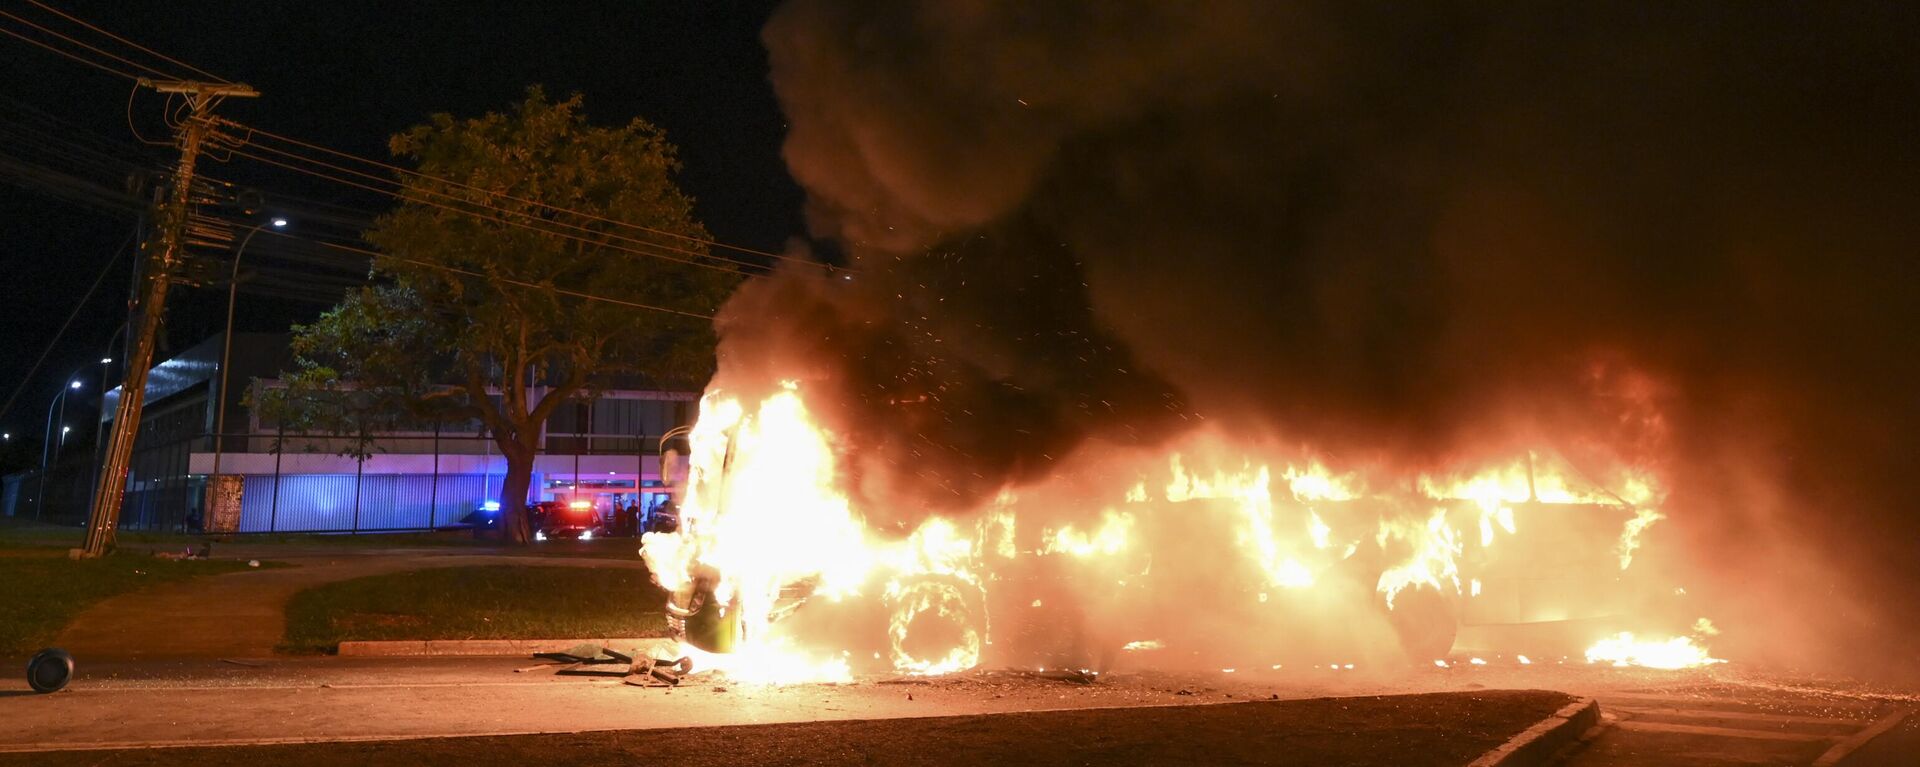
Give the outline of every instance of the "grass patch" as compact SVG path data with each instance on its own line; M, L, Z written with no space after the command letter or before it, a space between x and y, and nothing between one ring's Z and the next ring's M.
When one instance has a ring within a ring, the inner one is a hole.
M287 632L282 650L293 652L331 652L340 641L364 640L527 639L664 636L666 619L661 611L666 596L641 568L593 568L498 565L431 569L360 578L311 588L296 595L287 608Z
M50 551L22 548L0 553L0 637L0 655L25 655L48 645L79 612L106 598L145 587L176 581L249 569L247 562L232 560L199 560L171 561L138 554L124 553L91 560L69 560L63 550Z

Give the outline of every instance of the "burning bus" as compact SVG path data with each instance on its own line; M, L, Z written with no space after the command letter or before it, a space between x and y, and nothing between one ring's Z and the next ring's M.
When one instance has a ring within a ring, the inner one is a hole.
M1568 656L1618 631L1670 631L1647 618L1673 612L1657 602L1671 593L1633 563L1645 530L1660 519L1658 486L1651 476L1621 466L1592 481L1561 459L1528 454L1455 471L1398 476L1362 469L1338 472L1316 459L1265 461L1217 434L1192 434L1169 449L1088 454L1054 480L1006 490L982 509L923 516L912 526L875 527L851 498L836 439L810 417L799 386L791 383L756 405L710 392L693 435L679 531L646 535L642 552L669 597L670 624L702 661L745 677L775 680L841 678L867 665L913 675L947 673L981 665L1105 669L1137 657L1212 666L1335 658L1432 662L1459 646Z

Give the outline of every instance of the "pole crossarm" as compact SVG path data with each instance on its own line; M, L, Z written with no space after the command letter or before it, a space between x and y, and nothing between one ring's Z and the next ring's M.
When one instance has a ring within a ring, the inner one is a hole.
M211 83L198 81L154 80L140 77L139 84L161 93L177 93L205 97L232 97L249 98L258 97L259 93L250 86L243 83Z

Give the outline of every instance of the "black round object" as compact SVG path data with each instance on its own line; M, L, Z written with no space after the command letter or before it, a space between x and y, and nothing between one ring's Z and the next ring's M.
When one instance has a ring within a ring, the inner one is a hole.
M71 680L74 669L74 662L71 655L64 650L56 648L49 648L41 651L33 656L27 667L28 682L32 689L39 693L52 693L63 689Z

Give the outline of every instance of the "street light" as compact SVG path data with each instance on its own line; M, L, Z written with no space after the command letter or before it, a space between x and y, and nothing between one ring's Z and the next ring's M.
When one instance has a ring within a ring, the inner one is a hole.
M46 421L42 433L43 440L39 479L39 489L35 514L36 520L43 517L44 501L47 494L46 487L49 449L54 441L51 428L55 420L55 405L58 404L59 420L64 422L64 403L67 392L81 389L82 383L77 377L81 370L77 369L68 376L68 385L60 390L59 394L50 402ZM63 425L58 444L62 447L68 427Z
M284 228L290 222L282 217L274 217L250 227L246 236L240 240L236 248L229 283L229 303L227 309L225 330L223 336L223 350L219 366L220 380L214 403L216 410L213 468L209 478L220 477L224 437L224 416L227 409L228 377L239 271L247 245L261 230L269 225L277 229Z

